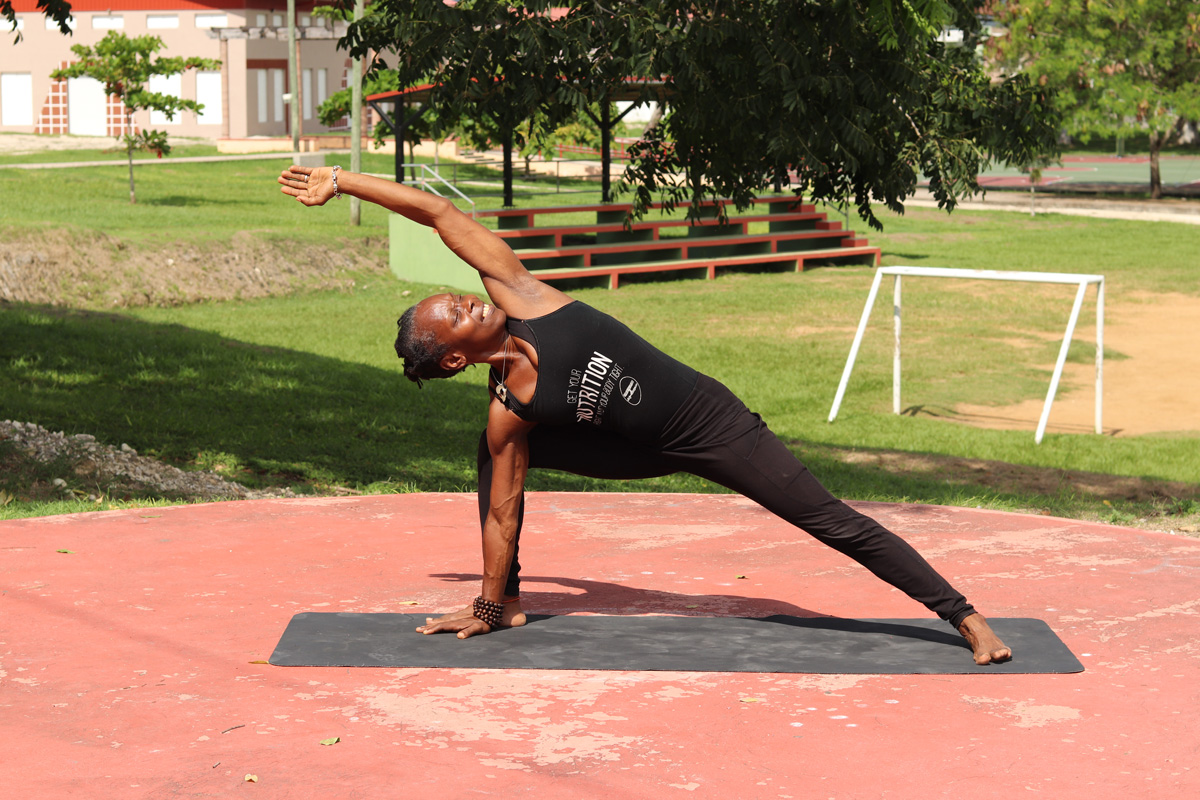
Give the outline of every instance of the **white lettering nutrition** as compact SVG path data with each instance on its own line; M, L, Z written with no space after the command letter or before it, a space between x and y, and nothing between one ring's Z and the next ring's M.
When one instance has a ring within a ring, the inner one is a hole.
M579 377L579 384L576 407L576 422L591 422L599 424L597 417L597 407L600 403L602 393L606 380L613 365L613 360L595 350L584 371Z

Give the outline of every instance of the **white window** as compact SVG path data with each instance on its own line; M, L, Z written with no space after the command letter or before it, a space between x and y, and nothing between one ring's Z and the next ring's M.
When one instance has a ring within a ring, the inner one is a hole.
M328 98L327 76L327 71L324 67L317 70L317 83L316 102L318 105L323 102Z
M26 126L33 125L33 106L32 75L28 73L0 73L0 125L11 126Z
M181 97L181 75L152 75L147 86L149 91L176 97ZM169 119L165 113L151 110L150 125L176 125L181 123L181 112L176 112L173 119Z
M302 87L303 119L310 120L313 118L313 97L312 92L313 88L312 69L302 69Z
M59 31L60 29L58 23L46 15L45 20L45 26L46 30ZM76 26L76 21L73 16L68 18L67 23L69 29L73 31Z
M257 27L266 27L267 23L267 15L264 13L257 13L256 16L256 21L255 23Z
M198 71L196 75L196 100L204 106L198 117L198 124L222 124L222 94L221 75L220 71Z
M281 14L273 14L271 20L272 26L276 27L280 27L284 26L284 16Z
M172 14L168 15L160 14L148 14L146 20L148 29L175 29L179 27L179 19L178 15Z
M302 27L311 27L311 15L303 14L299 16L299 20L298 25Z
M227 27L228 18L226 14L197 13L195 17L195 26L198 28L220 28Z
M256 74L258 123L266 123L268 120L268 71L263 69L253 70Z
M97 14L92 16L92 29L109 30L124 29L124 19L122 15L101 15Z
M280 122L284 121L284 70L280 69L271 69L274 106L274 122Z

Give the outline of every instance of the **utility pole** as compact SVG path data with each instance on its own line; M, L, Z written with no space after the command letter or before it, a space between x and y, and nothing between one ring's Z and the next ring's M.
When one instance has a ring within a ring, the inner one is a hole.
M296 17L295 0L288 0L287 4L288 56L288 75L290 103L290 112L292 147L294 154L299 152L300 115L299 98L299 87L296 46Z
M351 76L352 105L351 110L351 143L350 172L360 173L362 169L361 147L362 131L362 58L355 57L352 61ZM351 196L350 201L350 219L353 226L361 225L361 199ZM364 12L364 0L355 0L354 22L361 20Z

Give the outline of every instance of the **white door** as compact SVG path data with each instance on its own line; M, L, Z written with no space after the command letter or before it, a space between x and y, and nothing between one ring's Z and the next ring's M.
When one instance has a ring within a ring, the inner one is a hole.
M149 91L177 98L181 97L181 74L172 75L152 75L147 86ZM166 113L151 109L150 116L150 124L156 126L177 125L182 122L182 111L175 112L170 118Z
M103 86L98 80L88 77L68 79L69 118L68 131L72 135L107 136L106 113L106 98Z
M196 75L196 100L204 106L198 117L198 124L221 124L222 117L221 73L217 71L199 71Z
M0 125L9 126L29 126L33 123L32 77L30 73L0 73Z

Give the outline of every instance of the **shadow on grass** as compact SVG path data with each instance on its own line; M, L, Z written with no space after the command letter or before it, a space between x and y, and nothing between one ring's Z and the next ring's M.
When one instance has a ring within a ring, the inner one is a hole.
M36 423L52 431L90 434L109 446L127 443L140 453L184 467L201 466L252 487L286 485L320 491L345 486L372 490L474 491L477 442L486 422L487 394L481 385L463 380L433 381L420 390L395 371L297 351L248 343L179 325L146 322L117 314L0 303L0 419ZM531 490L697 491L715 488L691 476L644 482L611 482L540 470L526 483Z
M246 202L244 198L234 197L225 198L213 196L170 195L170 196L139 197L139 203L145 205L171 207L193 207L219 205L223 206L242 205Z
M224 465L226 475L244 481L364 484L381 481L412 482L424 488L456 489L473 480L475 444L483 423L485 398L479 387L445 381L418 391L400 373L295 351L252 345L180 326L147 323L119 315L42 307L0 306L0 417L36 423L51 430L94 435L105 444L127 443L142 453L180 464Z

